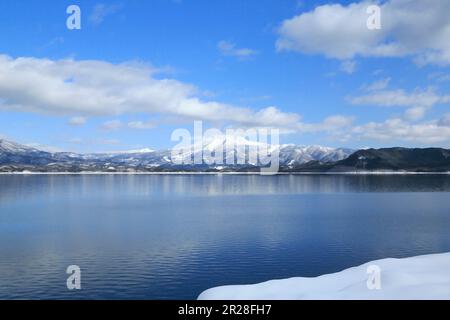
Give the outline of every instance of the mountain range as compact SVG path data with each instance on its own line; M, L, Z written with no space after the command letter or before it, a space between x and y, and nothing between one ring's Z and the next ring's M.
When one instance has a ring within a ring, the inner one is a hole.
M134 150L122 152L87 154L64 152L48 152L6 140L0 138L0 172L147 172L248 172L259 171L262 166L258 163L251 163L244 161L246 165L230 164L211 165L177 164L176 158L172 159L172 150L163 150L157 151L150 149ZM369 171L400 171L423 172L450 172L450 150L438 148L417 149L397 148L353 150L346 148L331 148L319 146L299 146L290 144L284 145L270 146L269 150L279 152L280 166L280 172L346 172ZM243 138L234 138L231 142L229 137L219 137L205 142L201 145L194 145L187 153L178 155L184 159L193 157L200 152L214 152L220 145L229 152L237 159L240 151L251 143ZM234 149L225 148L229 142L233 143ZM258 143L261 148L269 146Z

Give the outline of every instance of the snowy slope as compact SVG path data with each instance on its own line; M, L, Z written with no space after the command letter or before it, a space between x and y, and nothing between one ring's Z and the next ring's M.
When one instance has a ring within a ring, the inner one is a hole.
M12 153L28 153L39 152L39 150L10 141L4 139L0 139L0 152L3 153L7 153L5 152Z
M199 296L199 300L308 300L312 299L325 300L333 299L342 300L356 299L367 300L377 300L381 299L392 300L401 300L412 299L416 300L439 299L450 299L450 253L446 253L402 259L386 259L371 262L358 267L352 268L333 274L325 275L315 278L296 278L281 280L276 280L254 285L226 286L207 290ZM373 265L378 266L381 270L381 290L369 290L367 286L368 275L367 268Z
M202 151L205 154L211 154L215 151L227 152L227 156L241 160L246 156L241 154L246 150L248 152L260 149L262 153L275 151L279 153L280 161L280 165L285 166L292 167L296 165L301 165L311 161L326 162L333 162L345 159L354 152L354 150L341 148L337 149L319 146L274 145L266 144L259 142L249 140L239 136L226 136L224 135L215 137L193 145L192 151L182 153L173 160L190 159L191 157L201 155Z
M334 162L342 160L346 158L354 152L354 150L341 148L337 149L327 147L319 146L307 146L285 145L280 146L280 163L290 166L299 165L307 163L311 161L317 161L325 163L328 162Z

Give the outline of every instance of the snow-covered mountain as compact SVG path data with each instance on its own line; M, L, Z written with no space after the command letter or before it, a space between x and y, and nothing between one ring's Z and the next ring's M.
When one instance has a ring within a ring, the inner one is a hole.
M0 153L7 153L5 152L12 153L27 153L40 152L37 149L19 144L14 142L3 139L0 139Z
M180 163L183 159L189 163L189 159L203 159L207 162L212 162L214 158L220 159L225 163L229 163L240 164L244 163L256 166L257 164L252 157L248 156L251 154L254 155L257 153L258 149L270 152L280 148L278 146L272 147L266 144L245 139L244 137L238 136L228 136L222 135L204 139L205 140L195 143L189 148L184 148L179 150L170 160L174 163Z
M54 153L40 150L9 141L0 139L0 172L163 172L171 172L186 171L190 172L211 171L216 172L259 171L263 165L258 160L248 159L249 153L260 151L259 155L269 153L271 157L279 153L280 172L350 172L361 171L438 172L450 172L450 150L439 148L412 149L406 148L367 149L358 151L342 148L330 148L319 146L269 145L263 143L249 141L241 137L226 137L220 136L195 144L190 148L184 149L172 159L172 150L155 151L148 149L98 154L82 154L63 152ZM210 163L192 164L190 160L196 156L204 160L209 157L220 158L221 152L224 159L230 158L235 160L222 163ZM179 163L179 159L188 159L187 163ZM246 160L241 163L237 160Z
M47 152L6 140L0 138L0 165L6 164L11 165L17 165L40 166L45 165L53 161L52 158L52 154Z
M155 151L151 149L146 149L107 153L93 154L81 154L65 152L50 153L5 140L0 140L0 171L24 170L55 171L143 171L154 170L165 171L190 169L188 170L229 169L245 166L258 167L259 163L253 162L251 156L249 159L249 153L261 151L270 154L279 153L280 166L290 169L311 162L326 163L339 161L346 158L355 151L348 149L337 149L319 146L273 145L268 145L260 142L250 141L240 136L217 136L195 144L189 149L180 150L179 154L172 158L172 150ZM181 165L181 159L203 158L219 156L223 151L223 159L234 159L224 164L216 165L195 165L191 164Z
M201 158L201 154L206 155L215 155L215 152L222 152L226 153L223 157L231 157L237 163L241 163L252 152L259 152L256 150L262 150L263 155L265 153L271 154L275 152L279 153L280 164L289 167L300 165L313 161L323 162L321 163L333 162L345 159L354 152L354 150L342 148L337 149L333 148L318 146L277 145L272 145L248 140L240 136L218 136L193 145L191 151L180 152L178 156L172 160L176 160L187 159L193 156ZM255 163L248 163L255 165Z
M312 161L316 161L324 163L340 161L346 158L352 154L355 150L344 148L332 148L320 146L307 146L285 145L280 146L280 163L288 166L292 166L304 164Z

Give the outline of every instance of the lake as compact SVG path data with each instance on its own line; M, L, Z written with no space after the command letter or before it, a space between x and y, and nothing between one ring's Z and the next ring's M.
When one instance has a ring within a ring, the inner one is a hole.
M195 299L205 289L222 285L259 283L267 280L300 276L306 277L335 272L373 260L390 257L398 258L450 251L450 175L283 175L279 176L231 175L0 175L0 299ZM82 291L69 291L66 286L66 267L77 264L81 269Z

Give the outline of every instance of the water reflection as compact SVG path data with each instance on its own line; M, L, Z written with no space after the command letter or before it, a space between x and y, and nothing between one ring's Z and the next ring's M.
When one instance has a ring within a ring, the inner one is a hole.
M276 278L299 276L314 276L333 272L379 258L409 256L450 251L450 189L448 176L278 176L274 177L252 176L194 176L0 176L0 298L32 298L191 299L207 288L232 283L254 283ZM65 286L65 268L73 263L83 267L83 292L68 292Z
M271 177L255 175L161 175L100 175L96 176L82 175L31 175L27 176L13 175L0 175L0 201L28 198L38 195L53 198L77 196L108 196L113 198L117 195L124 194L131 194L137 196L208 196L241 195L263 195L286 194L319 193L381 192L450 192L450 175L284 175Z

